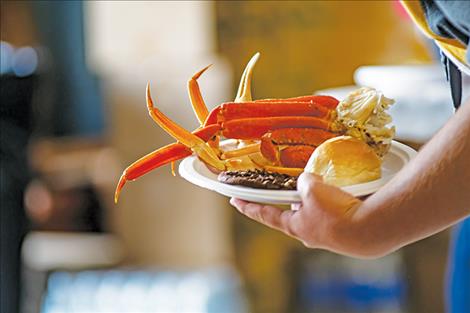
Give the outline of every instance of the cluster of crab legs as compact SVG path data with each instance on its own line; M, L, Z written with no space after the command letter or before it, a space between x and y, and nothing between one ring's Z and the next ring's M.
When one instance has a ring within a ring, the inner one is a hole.
M235 101L221 104L209 112L204 102L197 80L209 67L204 68L193 76L188 83L188 90L192 107L201 126L191 133L171 120L155 107L150 92L150 88L147 84L146 97L149 114L155 122L177 141L154 151L136 161L124 170L116 189L115 196L116 203L124 184L128 181L134 180L156 168L172 162L172 170L175 162L194 153L213 171L238 170L260 168L268 171L298 176L302 171L314 149L324 141L341 134L342 130L336 121L336 107L340 101L330 96L312 95L281 99L265 99L253 101L251 95L251 80L254 66L259 58L259 52L250 59L243 73ZM227 151L220 144L220 137L238 140L238 146Z

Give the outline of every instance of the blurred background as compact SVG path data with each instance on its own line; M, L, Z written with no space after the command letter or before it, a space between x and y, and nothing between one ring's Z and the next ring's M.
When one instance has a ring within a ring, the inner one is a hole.
M1 312L223 312L444 312L445 269L449 237L448 230L377 260L363 261L306 248L298 242L240 216L228 203L228 199L172 176L169 166L159 169L126 186L117 206L113 202L113 192L121 171L139 157L173 140L149 119L145 104L145 85L149 80L159 108L189 130L198 127L187 97L186 82L196 72L208 64L215 64L199 81L206 103L211 107L234 98L239 78L247 61L256 52L262 52L252 81L254 98L291 97L319 92L342 97L360 84L379 88L398 101L391 111L397 127L397 139L419 148L441 127L453 112L449 92L434 46L419 34L396 1L370 1L280 2L262 1L178 2L77 1L1 1Z

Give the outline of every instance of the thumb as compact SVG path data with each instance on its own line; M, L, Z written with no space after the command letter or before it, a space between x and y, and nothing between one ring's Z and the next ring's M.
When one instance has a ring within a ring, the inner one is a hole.
M338 187L323 182L322 177L314 174L304 172L298 177L297 187L304 205L306 204L327 210L331 212L345 213L350 209L358 205L361 201Z
M302 201L303 202L308 200L312 201L315 197L314 196L316 189L318 189L320 185L323 185L323 180L321 176L312 173L304 172L298 177L297 184L297 189L300 194Z

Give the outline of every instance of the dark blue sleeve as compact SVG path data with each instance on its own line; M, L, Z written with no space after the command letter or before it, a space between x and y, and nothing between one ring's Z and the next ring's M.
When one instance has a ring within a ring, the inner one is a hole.
M449 259L448 263L447 282L447 292L446 296L448 313L455 313L470 312L470 218L468 218L457 225L454 229L452 234Z
M427 22L432 31L440 36L459 40L464 44L468 46L470 34L470 2L466 1L445 1L423 0L421 2Z
M470 39L470 1L448 1L422 0L420 2L426 18L426 22L434 33L443 37L459 40L463 45L468 46ZM462 75L456 65L451 62L445 55L442 60L445 67L447 78L450 84L451 94L455 109L460 108L462 97ZM466 58L470 64L470 52L468 48Z
M445 1L425 0L421 0L421 5L425 14L427 23L433 32L441 36L448 38L456 39L468 46L470 42L470 1ZM467 49L467 60L470 64L470 50Z

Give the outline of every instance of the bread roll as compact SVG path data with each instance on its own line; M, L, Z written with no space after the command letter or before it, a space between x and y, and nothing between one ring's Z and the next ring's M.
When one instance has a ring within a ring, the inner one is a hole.
M377 179L381 177L381 161L372 148L362 141L358 139L348 136L339 136L326 141L316 148L305 167L305 171L323 176L323 180L327 183L337 186L344 186L368 182Z

